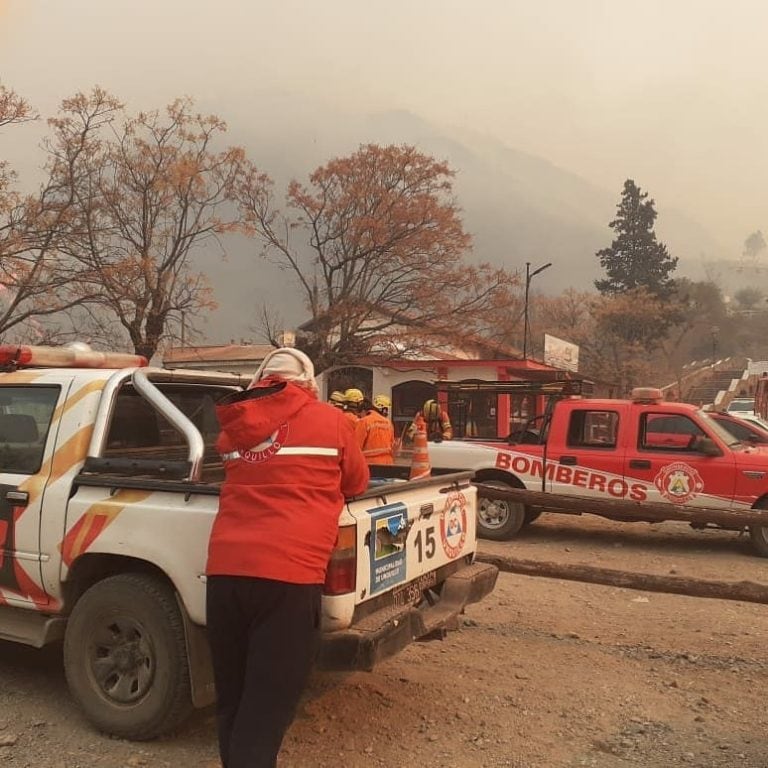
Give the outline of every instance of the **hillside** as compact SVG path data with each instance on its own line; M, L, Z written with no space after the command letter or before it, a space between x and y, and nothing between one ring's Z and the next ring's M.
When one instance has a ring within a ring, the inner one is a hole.
M304 179L312 169L334 156L352 151L361 143L411 143L437 157L447 159L457 173L454 191L464 212L466 227L474 237L474 259L489 261L522 270L526 261L554 263L538 290L557 292L571 286L588 290L599 271L594 252L610 243L611 233L607 226L614 213L623 179L617 180L616 190L606 190L539 157L516 151L491 137L437 127L408 112L393 111L365 116L324 112L320 105L296 101L286 94L261 95L264 118L246 129L231 108L217 110L229 117L231 141L244 144L259 165L275 179L278 193L292 176ZM216 340L253 335L254 317L263 300L280 306L287 326L303 318L300 296L292 287L289 276L255 256L256 249L243 241L228 245L228 259L225 269L211 269L220 305L207 328L207 336ZM659 207L657 230L674 255L680 256L680 272L695 278L703 277L702 254L710 258L721 255L721 248L701 225L675 210ZM633 176L642 187L642 173ZM278 113L281 119L271 121L268 116Z

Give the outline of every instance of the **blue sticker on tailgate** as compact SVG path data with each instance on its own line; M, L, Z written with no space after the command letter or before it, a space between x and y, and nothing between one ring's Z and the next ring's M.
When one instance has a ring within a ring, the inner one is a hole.
M406 541L408 528L407 507L403 502L367 510L371 518L370 551L370 594L376 594L406 581Z

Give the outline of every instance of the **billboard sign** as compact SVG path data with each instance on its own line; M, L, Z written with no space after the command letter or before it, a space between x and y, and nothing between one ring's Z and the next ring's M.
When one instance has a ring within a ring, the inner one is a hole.
M579 346L551 335L545 333L544 338L544 363L554 367L574 372L578 372L579 359Z

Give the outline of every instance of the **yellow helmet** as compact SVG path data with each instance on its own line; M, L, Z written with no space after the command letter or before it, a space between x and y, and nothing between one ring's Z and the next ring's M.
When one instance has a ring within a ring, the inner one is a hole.
M337 390L332 392L329 397L329 402L333 405L340 408L346 404L346 400L345 396L343 392Z
M365 398L363 392L359 389L355 388L347 389L344 395L346 403L353 405L358 405L362 404Z
M428 420L436 420L440 418L441 410L439 403L432 399L425 401L422 410L424 418Z
M380 410L387 409L391 408L392 403L390 397L382 394L379 394L374 397L373 401L373 405L376 409Z

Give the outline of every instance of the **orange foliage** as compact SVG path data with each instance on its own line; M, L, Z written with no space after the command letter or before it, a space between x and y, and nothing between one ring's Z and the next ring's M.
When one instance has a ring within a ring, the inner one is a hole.
M61 252L61 235L64 224L72 214L73 191L57 188L50 175L35 194L23 195L14 189L15 175L0 161L0 336L12 333L17 338L38 338L44 334L39 319L66 311L82 303L85 297L78 267ZM36 115L26 101L12 91L0 86L0 127L36 119ZM72 153L80 153L90 140L91 125L86 124L71 149ZM64 163L69 160L64 157L56 157L55 162Z
M4 86L0 82L0 127L14 123L20 123L36 119L37 115L26 100L14 91Z
M446 338L459 346L462 337L486 328L494 315L504 311L516 280L511 274L487 264L473 265L463 260L472 246L451 191L454 172L446 165L410 146L365 145L348 157L334 159L312 173L306 186L294 180L288 187L285 213L274 208L270 185L262 183L256 195L240 195L253 231L262 239L266 255L293 273L302 289L312 319L309 328L312 350L322 366L364 353L391 357L421 346L444 345Z
M196 250L219 248L217 236L243 227L235 201L235 191L247 184L244 150L234 147L217 150L215 145L227 127L219 117L195 113L190 99L173 101L164 112L142 112L133 117L126 115L99 89L88 95L80 94L63 104L61 116L52 123L57 131L53 155L72 159L68 163L55 163L54 176L62 189L75 189L76 211L66 228L66 253L81 266L83 282L99 294L98 304L123 327L137 353L151 357L165 337L215 305L205 273L192 269L191 258ZM110 114L99 113L111 129L99 132L76 157L71 152L79 134L98 103L110 103Z

